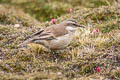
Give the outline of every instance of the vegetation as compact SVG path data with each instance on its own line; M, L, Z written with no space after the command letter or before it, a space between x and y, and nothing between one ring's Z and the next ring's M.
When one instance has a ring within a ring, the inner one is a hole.
M120 80L120 7L118 2L114 0L87 0L50 0L0 0L0 56L0 80L39 80L43 79L60 80L91 80L95 79L102 80L107 80L111 79ZM27 48L22 49L17 46L24 41L27 36L47 26L53 24L49 21L53 18L56 18L56 23L62 22L67 19L74 18L79 21L80 24L86 26L86 28L78 30L74 39L70 45L68 46L66 50L62 51L56 51L56 54L40 45L34 44L29 44ZM73 11L70 15L69 10L71 7ZM97 70L99 66L100 70Z
M90 7L95 7L93 8L98 7L104 5L109 6L107 5L111 5L114 1L115 3L115 0L88 0L90 1L86 0L64 0L66 1L62 0L1 0L0 2L6 4L4 3L9 4L16 7L16 6L21 8L22 9L27 13L28 13L35 18L40 21L46 21L46 20L48 21L52 19L53 18L57 18L64 14L67 14L69 12L69 8L72 8L77 6Z

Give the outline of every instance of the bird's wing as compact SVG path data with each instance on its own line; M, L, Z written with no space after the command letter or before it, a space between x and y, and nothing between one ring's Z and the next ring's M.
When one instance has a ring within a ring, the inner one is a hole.
M68 31L66 29L65 24L55 24L57 25L52 25L46 28L41 32L35 33L33 36L33 41L38 40L49 40L58 39L56 38L64 35L68 33Z
M44 33L44 30L41 31L37 32L33 34L30 36L28 36L30 37L26 39L28 40L26 40L22 43L17 46L20 46L21 47L29 43L35 43L40 41L38 40L52 40L57 38L49 32Z
M47 32L51 32L49 33L55 36L55 37L59 37L64 35L68 33L68 31L66 29L65 24L56 24L58 25L53 25L47 28L46 28L44 32L46 33Z
M36 32L31 35L26 37L25 40L29 40L28 39L40 34L45 30L41 30L37 32Z
M59 37L68 33L68 31L67 31L65 26L64 28L64 24L58 24L56 25L52 25L46 28L45 29L35 33L31 35L29 39L25 40L22 44L22 45L27 44L33 42L34 44L35 41L42 40L50 40L57 39L57 37Z

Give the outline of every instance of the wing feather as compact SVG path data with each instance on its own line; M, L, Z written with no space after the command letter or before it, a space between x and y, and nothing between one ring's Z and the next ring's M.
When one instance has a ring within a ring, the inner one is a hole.
M28 40L26 40L21 44L19 45L24 45L32 42L35 43L40 41L38 40L50 40L57 39L57 37L67 34L68 32L66 29L66 24L65 23L61 23L61 24L52 25L48 27L43 30L41 30L37 32L26 38Z

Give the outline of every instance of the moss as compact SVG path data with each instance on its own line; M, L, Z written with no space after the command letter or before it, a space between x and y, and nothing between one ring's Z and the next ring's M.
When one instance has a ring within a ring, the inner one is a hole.
M61 15L66 13L69 11L67 11L71 6L67 4L62 5L62 4L60 1L59 3L55 2L51 3L40 2L30 1L32 2L28 2L20 4L20 5L24 10L26 12L30 14L35 18L40 21L47 21L53 19L51 18L56 18L61 16Z
M117 69L118 65L119 67L120 54L119 56L120 49L120 45L119 40L120 36L119 23L119 6L114 5L101 7L97 8L86 8L79 6L75 8L73 8L73 13L71 14L67 14L66 13L69 7L75 6L74 4L70 5L69 6L69 2L65 3L66 1L59 1L58 7L53 4L57 4L57 1L50 3L46 2L46 5L44 5L45 1L41 0L33 2L35 1L30 0L30 1L27 6L27 1L23 0L23 2L18 0L14 0L17 2L12 1L12 8L10 3L10 5L3 4L0 6L1 14L0 19L1 17L0 34L0 54L4 54L4 56L0 56L0 70L1 68L0 75L0 79L7 80L5 79L9 79L24 80L29 79L33 80L38 79L58 79L65 80L79 79L83 76L83 80L87 79L95 79L95 75L101 79L101 77L104 73L104 79L108 78L115 79L119 79L119 72ZM16 46L21 43L25 40L26 36L30 35L40 29L40 27L48 26L52 24L51 22L40 23L35 19L30 16L31 15L35 17L42 21L43 20L47 20L51 18L60 16L62 16L57 19L56 18L57 23L61 22L64 20L71 18L75 18L81 24L86 26L87 27L78 31L77 35L72 42L65 51L61 52L56 51L56 54L53 54L54 52L40 46L33 44L27 46L29 47L22 49ZM99 6L103 5L107 5L109 4L105 2L105 4L103 0L97 2L96 0L91 0L89 1L93 3L92 6L95 2ZM85 4L81 3L87 0L79 0L79 1L82 5L89 4L88 6L91 6L88 0ZM97 34L93 34L92 31L97 29L99 29L99 32ZM96 69L99 65L101 67L101 71L98 73ZM28 11L25 12L30 13L30 15L23 12L20 8L21 8ZM41 18L40 19L41 15L36 16L37 12L37 11L41 13L43 17ZM14 27L15 24L20 24L19 28ZM45 11L46 15L39 11L41 10ZM32 10L35 11L35 16L33 14ZM15 5L18 5L19 7L14 8ZM58 10L58 11L54 13L54 10ZM39 25L37 26L31 26L33 25ZM63 2L64 3L66 4L63 6ZM66 6L66 7L64 11L64 7ZM53 14L58 14L56 15L51 15ZM49 14L51 16L48 18ZM21 4L25 6L21 6L21 5ZM67 15L63 15L61 14L65 14ZM45 19L41 19L44 18L45 16ZM41 5L38 4L41 3ZM26 9L31 9L29 10ZM53 13L51 14L48 13Z
M118 70L112 70L110 74L109 75L111 76L108 76L114 79L115 78L117 80L119 80L120 78L120 71Z
M118 20L116 23L112 23L112 22L109 24L102 27L101 30L103 33L109 32L113 30L120 30L120 25Z
M82 66L82 67L79 73L82 75L86 75L87 74L88 75L93 74L95 70L94 69L96 68L97 64L96 63L92 63L87 65Z
M8 5L0 5L0 12L1 10L0 16L0 20L1 24L8 24L8 25L12 24L12 25L16 24L20 24L24 26L31 26L35 23L38 25L40 25L35 19L31 17L27 14L26 15L23 11L16 7L16 8L12 6Z
M0 3L11 3L11 0L0 0Z
M63 1L65 0L47 0L45 1L41 0L37 0L23 1L24 0L20 1L12 0L11 1L7 0L4 1L2 0L1 3L6 3L12 5L21 7L26 13L28 13L38 20L43 22L44 21L48 21L52 19L53 18L57 18L64 14L66 14L69 10L69 8L72 8L77 6L92 7L97 7L105 5L104 6L112 5L114 2L111 0L107 1L109 0L100 0L102 1L94 0L88 0L90 1L86 0L74 0L76 1L69 0Z
M0 33L2 34L4 34L11 31L9 30L12 28L6 27L0 27Z

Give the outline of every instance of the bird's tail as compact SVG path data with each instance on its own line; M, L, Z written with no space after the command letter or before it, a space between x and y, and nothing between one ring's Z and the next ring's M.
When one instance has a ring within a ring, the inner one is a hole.
M32 42L34 38L33 37L42 33L44 31L42 30L39 31L35 33L30 36L26 37L25 41L17 46L22 47L26 45L27 45L27 44Z
M22 47L23 47L32 42L32 39L29 39L27 40L17 46Z

